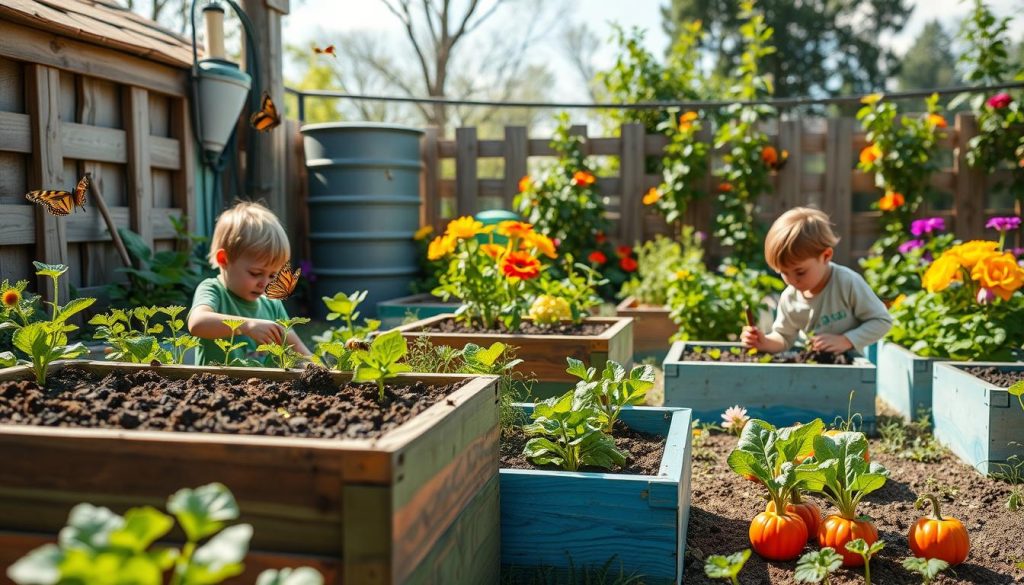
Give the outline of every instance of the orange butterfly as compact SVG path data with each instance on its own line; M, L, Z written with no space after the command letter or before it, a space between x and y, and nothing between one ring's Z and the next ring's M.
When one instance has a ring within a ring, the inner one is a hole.
M277 273L274 278L267 286L265 290L266 296L271 299L283 300L287 298L292 294L296 287L301 273L301 268L291 269L290 263L286 263Z
M79 206L85 211L86 194L89 187L91 173L86 173L79 181L73 193L62 190L34 190L25 194L26 199L41 205L51 214L57 216L67 216Z
M334 45L330 45L325 48L315 47L313 49L316 54L327 54L337 58L337 56Z
M277 109L269 94L270 93L264 92L260 110L251 115L250 122L253 128L260 132L265 132L271 130L280 124L281 120Z

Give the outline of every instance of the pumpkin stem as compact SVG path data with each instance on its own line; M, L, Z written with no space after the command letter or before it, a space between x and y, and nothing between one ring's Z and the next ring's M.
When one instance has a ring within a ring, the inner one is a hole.
M915 503L915 508L920 509L926 505L926 502L930 502L932 507L932 513L930 517L935 520L942 521L941 510L938 499L932 494L927 493L919 496Z
M794 489L791 493L791 501L794 505L801 504L802 501L799 489Z

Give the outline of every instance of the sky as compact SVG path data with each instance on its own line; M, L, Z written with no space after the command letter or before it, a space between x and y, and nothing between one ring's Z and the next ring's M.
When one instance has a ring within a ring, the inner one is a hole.
M331 31L371 31L401 39L401 25L379 0L291 0L291 13L284 18L284 38L286 43L305 44L329 36ZM617 23L627 28L636 26L647 30L646 45L655 55L662 55L670 40L662 30L660 8L668 0L547 0L554 2L563 1L574 7L569 13L571 19L585 19L601 39L607 39L611 33L611 23ZM959 21L969 13L971 4L968 0L912 0L915 8L908 24L900 34L881 37L880 42L894 48L898 55L907 50L925 23L937 18L948 31L953 31ZM560 80L556 93L558 101L587 100L586 93L579 86L579 79L552 39L545 58ZM1000 17L1020 12L1024 7L1024 0L987 0L988 6ZM599 69L609 66L614 60L613 49L605 43L595 57ZM1011 23L1011 36L1018 40L1024 37L1024 16L1020 16ZM297 75L294 64L285 62L286 79Z

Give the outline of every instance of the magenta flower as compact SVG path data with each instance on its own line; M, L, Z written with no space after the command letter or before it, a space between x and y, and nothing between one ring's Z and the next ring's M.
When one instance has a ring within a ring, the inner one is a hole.
M916 220L912 222L910 230L914 236L919 237L925 234L931 234L934 232L944 231L946 228L944 219L940 217L930 217Z
M309 260L300 260L299 265L302 274L309 283L315 282L317 278L313 268L312 262Z
M1003 92L991 96L986 102L987 105L995 109L1001 109L1009 106L1012 101L1011 96L1007 93Z
M899 252L904 255L915 249L922 247L924 245L924 241L919 239L912 239L914 240L909 240L900 245L898 249Z
M997 295L991 290L989 288L981 287L978 291L976 298L977 302L982 305L986 305L994 301Z
M1000 232L1005 232L1019 228L1021 224L1021 218L1016 216L1007 216L1003 217L996 217L990 218L986 224L986 228L994 229Z

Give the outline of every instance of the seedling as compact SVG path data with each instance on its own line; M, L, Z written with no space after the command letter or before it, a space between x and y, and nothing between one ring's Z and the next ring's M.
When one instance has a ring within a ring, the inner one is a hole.
M355 367L353 378L353 382L376 382L379 390L378 401L383 404L385 398L385 381L400 373L411 371L411 367L407 364L398 362L408 351L407 342L398 330L392 330L376 337L370 345L368 350L362 349L357 350L350 356Z
M216 345L224 352L224 358L223 365L230 366L237 360L241 366L245 364L244 360L240 358L233 358L231 354L236 350L243 348L247 345L245 342L235 342L235 338L238 333L239 328L243 325L245 321L241 319L226 319L221 321L232 330L228 341L222 338L214 340Z
M852 401L855 394L855 390L851 390L848 399L848 409L846 418L837 415L833 423L833 427L838 430L845 432L857 432L862 424L863 418L861 414L852 412Z
M851 552L858 554L864 559L865 585L871 585L870 568L870 559L876 554L884 548L884 541L880 540L868 545L864 539L859 538L850 542L846 543L846 549Z
M949 564L945 561L940 559L928 559L920 557L909 557L902 561L903 567L920 575L922 579L922 585L929 585L939 573L948 568Z
M1005 506L1010 512L1016 512L1024 507L1024 460L1019 455L1015 454L1008 457L1005 462L988 462L994 471L989 472L991 476L1006 482L1012 487ZM1011 445L1021 446L1018 442L1010 442Z
M326 317L329 322L340 319L344 321L344 327L330 331L315 340L320 341L340 341L344 343L353 338L362 339L368 339L371 333L379 329L381 321L372 319L364 319L363 326L357 326L356 321L359 317L358 307L366 298L368 291L364 290L347 294L340 292L333 297L321 297L329 312Z
M185 322L177 316L186 309L181 306L168 307L139 307L133 310L112 309L110 313L95 315L88 323L98 326L93 338L104 340L113 349L106 357L111 360L135 363L149 363L154 360L164 363L182 364L189 350L199 346L199 340L191 335L183 334ZM168 316L166 328L161 324L150 325L150 320L159 313ZM169 330L170 335L164 337L161 343L154 335ZM134 329L133 320L141 323L140 329Z
M714 360L719 360L722 354L721 350L718 348L712 348L707 351L707 354Z
M1007 390L1009 394L1016 397L1022 409L1024 409L1024 379L1022 379L1009 386Z
M631 369L627 378L625 370L621 365L611 360L607 362L600 378L596 379L596 368L586 367L582 361L567 356L568 367L567 373L580 379L574 390L574 399L577 405L591 406L601 412L604 432L611 433L623 408L628 405L642 404L649 389L654 386L655 376L653 366L637 366Z
M264 351L273 356L276 360L279 368L286 369L293 367L302 357L288 341L288 335L295 325L305 324L310 322L310 318L300 317L293 317L289 319L280 319L275 321L282 329L281 342L278 344L262 344L257 347L257 351Z
M574 391L568 391L560 397L552 398L536 404L532 416L533 422L523 427L524 432L532 437L524 447L523 455L537 465L554 464L567 471L576 471L582 466L588 465L610 469L625 464L626 454L616 448L613 438L602 431L602 412L592 406L581 405L574 398Z
M738 575L751 555L751 549L746 549L743 551L735 553L728 556L718 555L711 555L706 559L704 568L706 576L716 579L727 579L734 585L739 585Z
M808 553L801 557L796 567L794 578L799 583L823 583L829 585L829 574L839 568L842 564L843 557L830 547L825 547L820 550Z

